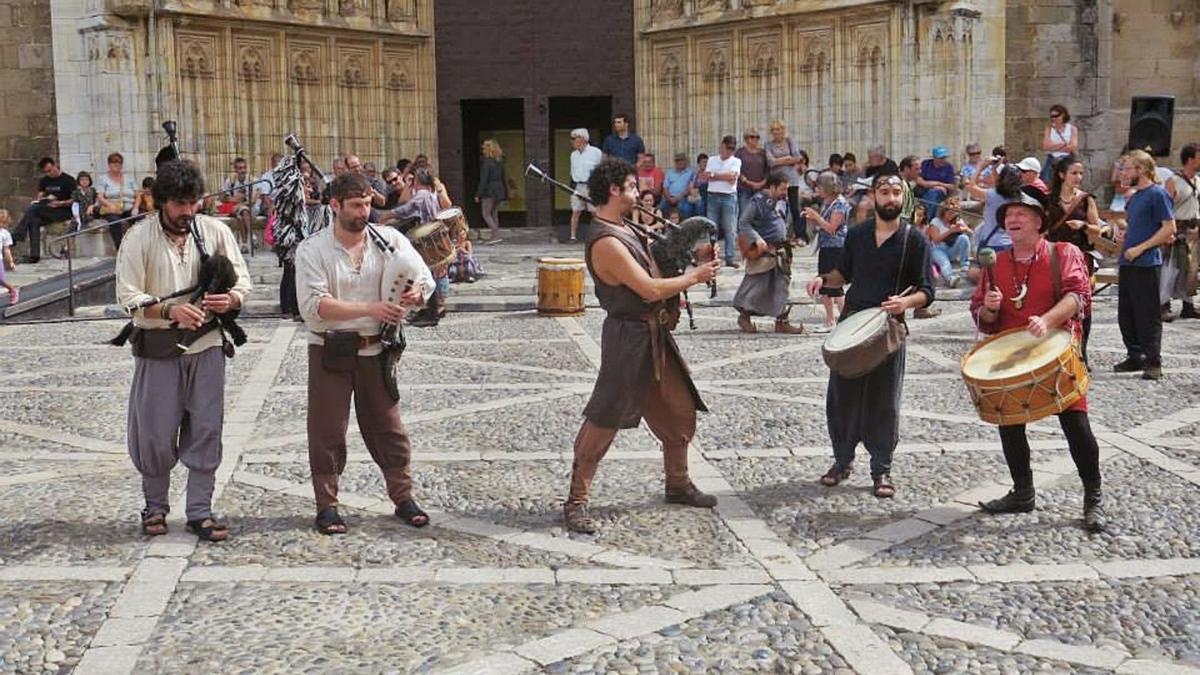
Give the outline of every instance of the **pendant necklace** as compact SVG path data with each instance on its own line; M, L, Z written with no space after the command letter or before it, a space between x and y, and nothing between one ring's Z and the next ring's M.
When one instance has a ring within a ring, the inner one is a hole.
M1015 251L1011 259L1012 263L1012 269L1013 285L1017 291L1015 296L1010 299L1017 310L1021 310L1024 305L1028 290L1027 284L1033 268L1038 260L1039 252L1035 252L1032 258L1029 262L1023 278L1018 285L1017 278L1017 263Z

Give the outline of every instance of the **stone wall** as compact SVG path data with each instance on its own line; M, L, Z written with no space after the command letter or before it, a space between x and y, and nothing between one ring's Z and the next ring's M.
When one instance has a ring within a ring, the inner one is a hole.
M55 116L54 63L51 48L51 17L49 0L0 0L0 99L0 207L7 208L16 221L24 210L35 190L37 178L36 163L40 157L57 155L57 128Z
M867 147L882 143L897 158L907 154L927 155L934 144L951 147L957 164L966 143L976 141L990 146L1001 141L1004 115L1004 0L942 2L835 0L825 2L764 0L637 0L636 7L638 82L638 108L647 142L665 155L677 151L713 153L721 136L754 127L765 135L770 120L783 119L792 138L809 152L815 166L823 166L829 153L852 151L865 160Z
M1014 154L1032 154L1042 158L1041 141L1051 104L1061 103L1071 111L1072 120L1081 130L1081 154L1090 170L1086 183L1107 197L1106 185L1110 168L1128 139L1131 97L1137 95L1172 95L1177 97L1171 158L1159 158L1163 164L1177 165L1179 149L1188 142L1200 142L1200 22L1200 8L1194 0L1009 0L1007 14L1006 143Z

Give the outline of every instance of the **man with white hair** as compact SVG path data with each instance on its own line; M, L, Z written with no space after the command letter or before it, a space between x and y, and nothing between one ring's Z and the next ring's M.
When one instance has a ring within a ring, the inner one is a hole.
M581 213L589 207L585 199L589 197L587 182L593 169L603 159L603 154L600 149L590 144L590 134L586 128L578 128L571 131L571 139L573 150L570 157L571 180L574 185L575 194L571 196L570 242L577 242L577 229Z

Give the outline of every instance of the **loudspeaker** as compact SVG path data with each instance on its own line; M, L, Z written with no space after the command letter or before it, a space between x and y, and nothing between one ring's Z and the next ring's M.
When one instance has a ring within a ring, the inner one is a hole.
M1145 149L1149 146L1151 155L1160 157L1170 155L1175 100L1174 96L1134 96L1132 100L1128 141L1130 149Z

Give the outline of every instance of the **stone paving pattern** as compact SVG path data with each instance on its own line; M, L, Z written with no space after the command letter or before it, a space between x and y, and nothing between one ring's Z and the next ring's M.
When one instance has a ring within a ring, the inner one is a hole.
M592 498L602 530L592 538L566 533L558 516L570 471L572 441L597 367L601 312L554 320L525 312L455 313L436 329L411 330L401 373L403 415L414 442L415 496L433 512L433 526L415 531L392 518L379 476L352 424L343 498L351 535L332 539L315 534L306 456L306 346L299 325L275 319L246 319L252 342L228 365L226 451L215 504L233 528L230 542L208 546L183 533L178 504L169 536L150 542L136 532L140 484L124 452L126 398L133 364L127 351L99 345L120 328L120 320L1 326L0 503L0 673L299 672L486 672L1091 673L1200 673L1200 441L1200 322L1177 322L1164 327L1165 379L1155 384L1107 371L1122 355L1113 297L1097 299L1091 416L1101 442L1112 527L1092 537L1079 528L1081 491L1055 419L1031 426L1040 507L1032 514L990 519L973 510L974 501L1003 493L1008 480L995 429L977 419L959 377L956 362L977 338L962 302L942 302L943 316L912 323L894 501L873 499L863 450L848 484L829 490L815 483L830 461L823 408L827 371L820 357L820 336L740 335L728 307L699 307L697 332L681 326L676 335L712 413L702 416L692 458L694 480L723 500L712 513L662 504L661 454L646 428L623 432L600 468ZM462 293L482 300L529 284L533 247L516 248L496 269L512 269ZM814 307L802 303L794 315L813 323ZM802 255L796 265L806 279L815 261ZM183 472L177 469L173 501L180 502ZM737 286L723 277L723 295Z

